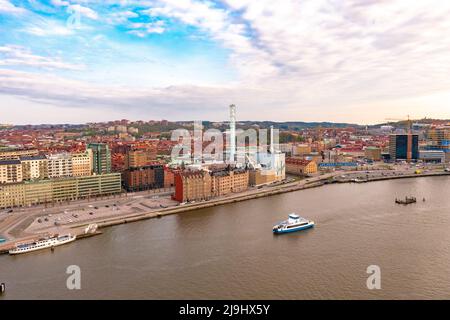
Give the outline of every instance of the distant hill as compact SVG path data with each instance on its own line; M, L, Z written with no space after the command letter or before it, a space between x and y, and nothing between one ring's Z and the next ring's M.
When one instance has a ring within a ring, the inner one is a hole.
M442 119L431 119L425 118L423 119L411 119L410 121L414 124L423 124L438 125L442 125L449 124L450 120ZM396 128L403 128L407 126L408 124L408 120L404 120L402 121L397 121L387 122L375 125L369 126L370 127L378 127L386 125L388 125L392 126Z
M254 127L258 127L262 129L267 129L271 126L277 129L284 130L298 131L303 129L316 128L320 127L323 128L346 128L350 127L355 128L361 128L365 127L357 124L347 123L319 122L309 122L295 121L285 122L263 121L237 121L237 127L244 129ZM217 128L228 128L229 125L228 122L222 122L221 125L212 125L215 123L211 122L204 121L203 124L206 128L216 127Z

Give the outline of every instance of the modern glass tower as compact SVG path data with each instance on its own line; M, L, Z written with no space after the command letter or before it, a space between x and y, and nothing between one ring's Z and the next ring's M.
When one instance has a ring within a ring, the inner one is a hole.
M391 160L396 161L400 160L413 161L417 161L419 157L419 138L417 134L391 134L390 137L390 142L389 149Z
M93 159L93 172L96 174L107 174L111 172L111 153L108 144L102 143L89 143L87 149L92 149Z

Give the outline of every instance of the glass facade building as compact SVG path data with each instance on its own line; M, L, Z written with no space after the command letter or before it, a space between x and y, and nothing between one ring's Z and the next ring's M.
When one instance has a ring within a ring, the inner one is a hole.
M416 134L394 134L390 136L389 152L390 154L391 160L396 161L400 160L413 161L417 161L419 157L419 136Z

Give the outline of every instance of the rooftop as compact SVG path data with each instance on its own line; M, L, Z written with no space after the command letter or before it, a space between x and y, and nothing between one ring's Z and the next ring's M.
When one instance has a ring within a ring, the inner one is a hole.
M19 165L21 164L20 160L0 160L0 165Z

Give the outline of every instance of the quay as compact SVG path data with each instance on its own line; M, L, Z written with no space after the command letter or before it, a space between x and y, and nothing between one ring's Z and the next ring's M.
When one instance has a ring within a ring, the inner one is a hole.
M36 241L40 238L44 237L49 236L49 233L41 233L43 234L38 234L31 236L21 238L15 241L11 241L4 244L0 245L0 254L8 254L10 250L14 248L16 243L19 242L29 242ZM94 236L102 234L102 231L98 230L94 232L86 233L84 232L84 228L71 228L70 233L76 235L76 240L77 240Z
M181 205L164 208L160 207L151 211L137 212L118 216L93 218L89 221L84 221L76 222L61 226L65 232L77 235L77 240L102 233L98 231L92 234L83 234L84 228L90 223L96 223L99 229L111 226L139 221L154 218L160 218L164 216L217 206L265 197L307 189L314 188L333 183L350 183L354 181L352 177L344 180L336 180L335 178L343 174L342 172L334 172L303 180L270 186L265 186L261 189L257 188L240 193L230 195L216 199ZM418 175L414 173L397 175L370 176L366 177L366 182L371 182L387 180L424 177L450 176L450 172L429 172ZM5 243L0 244L0 253L8 253L8 250L15 246L15 243L30 240L37 238L46 233L37 233L30 236L19 236L9 240ZM350 172L354 174L361 174L361 172Z

